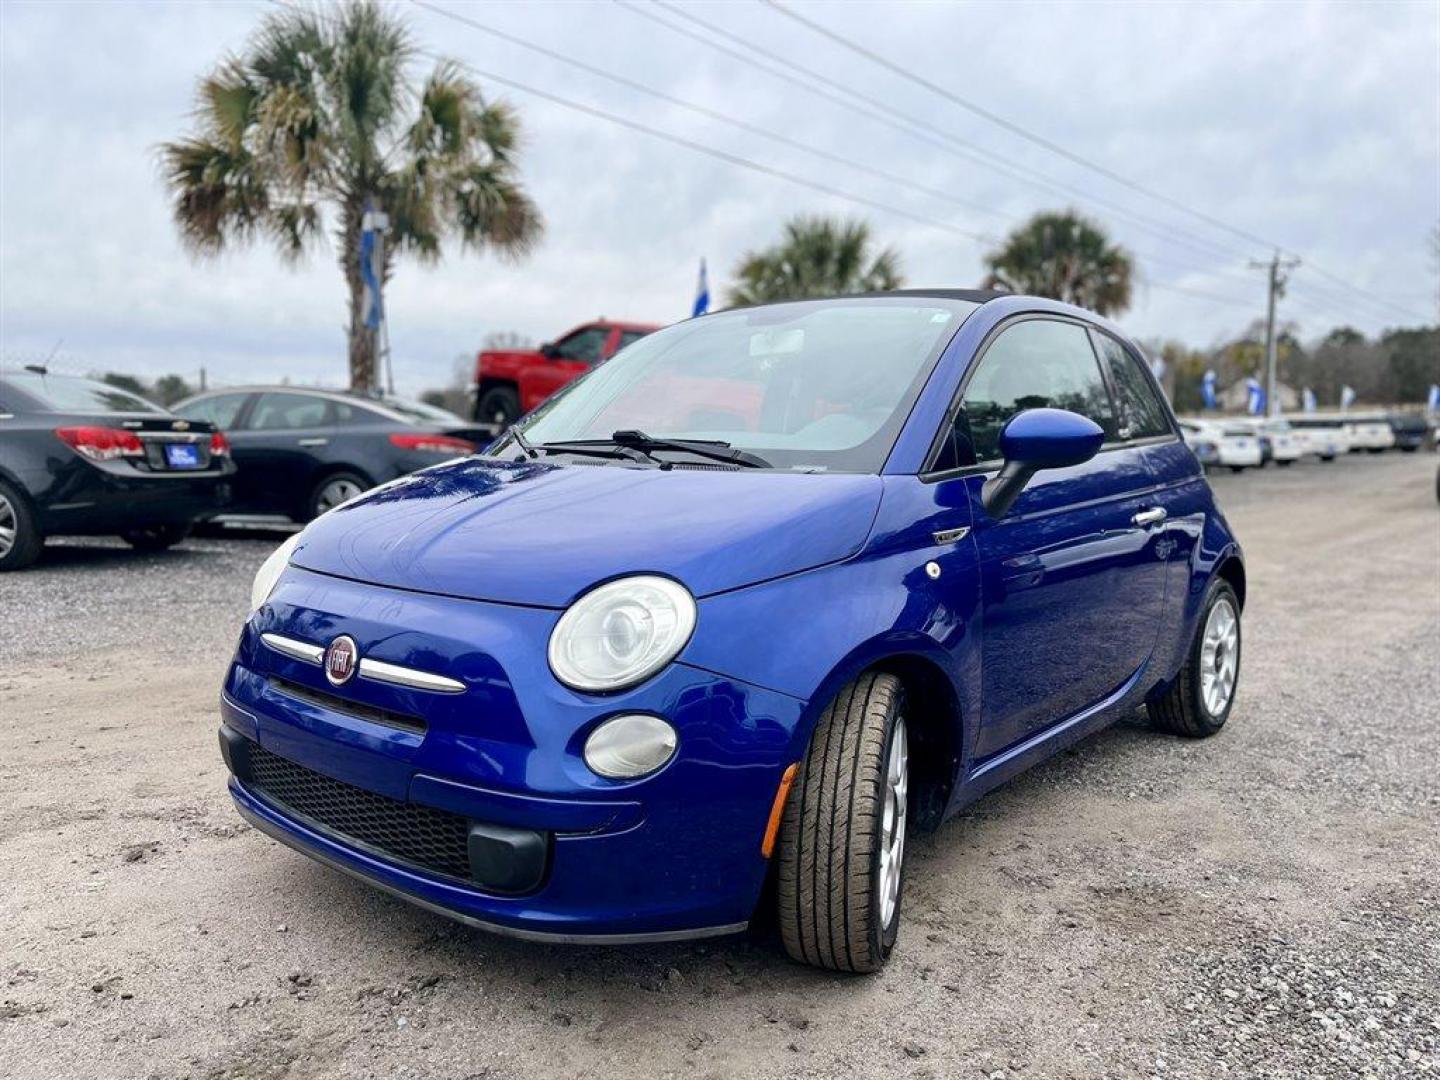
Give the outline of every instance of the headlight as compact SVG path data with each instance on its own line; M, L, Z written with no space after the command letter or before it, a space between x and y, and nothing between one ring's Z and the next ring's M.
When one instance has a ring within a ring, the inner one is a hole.
M256 573L252 586L250 608L251 615L267 601L279 580L303 534L298 533L286 540L269 555Z
M613 779L634 779L660 769L674 754L678 741L676 733L669 723L656 716L641 714L629 714L615 717L602 723L588 738L584 747L584 758L590 769L601 776Z
M550 665L558 680L572 688L585 691L610 691L632 686L651 676L676 656L689 640L696 621L695 601L684 587L671 579L655 576L635 576L604 584L577 600L562 616L551 635L548 652Z

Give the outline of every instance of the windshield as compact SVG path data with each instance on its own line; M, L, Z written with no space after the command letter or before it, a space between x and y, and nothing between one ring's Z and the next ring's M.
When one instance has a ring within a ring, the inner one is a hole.
M73 413L164 413L158 407L133 394L110 385L79 377L58 375L42 375L31 372L6 374L5 381L16 389L36 400L50 411Z
M521 428L533 445L608 438L620 431L639 431L660 439L719 440L754 454L777 469L878 472L938 356L976 304L961 300L911 296L804 301L724 312L687 321L642 338L541 406Z

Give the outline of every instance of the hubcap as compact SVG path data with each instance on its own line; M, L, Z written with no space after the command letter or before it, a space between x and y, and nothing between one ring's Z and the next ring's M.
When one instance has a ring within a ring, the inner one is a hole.
M346 479L337 479L327 484L323 487L317 500L317 509L319 513L324 513L346 502L362 493L363 489L353 481Z
M1229 599L1221 599L1210 610L1203 633L1200 661L1201 693L1204 704L1211 717L1221 716L1233 696L1237 676L1239 627L1236 613Z
M15 509L6 496L0 494L0 557L7 556L14 544L18 523Z
M894 919L899 897L904 850L908 787L908 745L903 718L895 723L888 751L882 819L879 883L881 928L888 928Z

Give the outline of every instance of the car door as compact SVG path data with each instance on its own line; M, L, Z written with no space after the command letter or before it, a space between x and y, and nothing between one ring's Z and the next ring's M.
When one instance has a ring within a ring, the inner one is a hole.
M316 475L328 459L330 443L335 433L331 400L324 395L294 391L259 392L238 428L230 435L238 476L245 478L242 490L247 508L256 513L296 514L302 509Z
M1153 479L1140 449L1121 441L1114 404L1085 325L1066 319L1024 316L1005 324L991 337L967 379L942 453L966 491L981 579L981 715L975 750L976 760L994 756L1105 700L1135 675L1152 652L1163 608L1164 572L1152 549L1154 535ZM1000 468L998 441L1003 426L1018 412L1037 407L1063 408L1092 418L1106 432L1106 444L1092 461L1070 468L1039 472L1004 517L992 519L981 503L981 488Z

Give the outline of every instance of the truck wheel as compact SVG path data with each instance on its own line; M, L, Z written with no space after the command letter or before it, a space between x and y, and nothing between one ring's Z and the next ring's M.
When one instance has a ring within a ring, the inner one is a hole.
M16 490L4 482L0 482L0 572L22 569L31 564L39 557L43 544L43 540L28 504Z
M494 425L497 431L502 431L519 418L521 411L520 399L515 389L507 386L496 386L485 391L479 398L476 408L475 419L480 422Z
M1218 577L1212 581L1185 664L1174 682L1160 697L1149 704L1148 710L1153 726L1173 734L1194 738L1211 736L1223 727L1230 712L1238 683L1241 655L1240 604L1230 584Z
M191 525L162 524L127 531L121 534L122 538L139 552L157 552L167 549L184 540L190 535Z
M873 972L881 967L894 946L899 929L908 802L908 744L901 684L892 674L866 674L841 689L821 717L787 799L779 835L777 914L784 946L791 957L806 964L848 972Z

